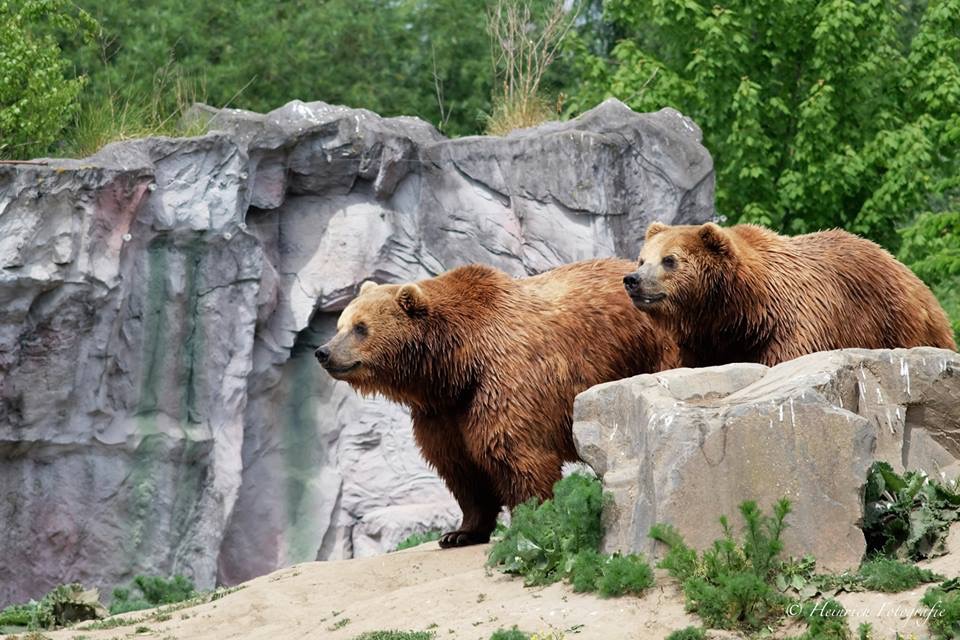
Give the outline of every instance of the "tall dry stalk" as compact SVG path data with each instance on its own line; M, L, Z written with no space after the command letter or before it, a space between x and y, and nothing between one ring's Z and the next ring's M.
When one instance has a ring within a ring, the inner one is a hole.
M540 93L541 84L547 70L558 54L564 39L572 27L576 18L576 10L566 10L564 0L556 0L539 22L533 14L529 0L498 0L488 12L488 32L490 36L496 87L493 99L493 112L488 123L488 132L495 134L505 133L516 128L535 125L549 118L552 110L548 102Z

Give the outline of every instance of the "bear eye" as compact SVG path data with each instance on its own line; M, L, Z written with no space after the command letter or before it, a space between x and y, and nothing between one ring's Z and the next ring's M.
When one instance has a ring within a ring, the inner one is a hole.
M368 330L367 326L363 323L357 323L353 328L354 333L360 337L364 337L368 334Z
M639 260L638 266L643 266L645 261L643 260L645 259L641 258Z
M672 270L677 267L677 261L676 257L672 255L668 255L662 259L662 264L665 269Z

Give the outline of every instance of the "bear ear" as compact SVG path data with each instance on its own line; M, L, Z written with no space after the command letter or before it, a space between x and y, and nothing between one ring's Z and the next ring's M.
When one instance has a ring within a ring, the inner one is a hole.
M708 222L701 226L698 233L700 239L706 248L718 254L730 254L732 250L730 239L727 233L724 229L712 222Z
M646 232L645 239L648 240L655 235L669 228L670 226L658 221L655 221L649 225Z
M408 283L401 286L396 295L396 300L399 306L407 315L411 316L422 315L427 311L427 301L426 296L421 288L416 283Z
M362 294L366 293L371 290L377 287L377 283L369 280L362 283L359 290L359 293Z

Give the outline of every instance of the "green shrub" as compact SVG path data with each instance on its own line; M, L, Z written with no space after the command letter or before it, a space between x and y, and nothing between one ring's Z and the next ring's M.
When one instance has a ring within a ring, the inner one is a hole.
M732 571L734 572L716 574L712 580L696 577L688 579L684 584L684 591L689 609L696 612L711 627L726 629L758 629L768 622L777 618L782 614L785 601L770 585L757 575L747 571Z
M422 533L414 533L409 536L400 542L394 550L397 551L418 546L427 542L438 540L441 534L439 531L434 530Z
M572 563L569 577L573 588L574 592L592 592L596 590L598 581L602 573L601 565L604 557L595 550L588 549L582 551L575 556Z
M911 589L921 584L943 580L943 576L938 575L929 570L923 569L914 565L887 558L877 558L863 563L858 573L862 580L862 585L868 590L887 592L899 592Z
M675 631L668 635L666 640L705 640L706 636L705 630L697 627L690 626L681 630Z
M97 619L104 617L107 613L99 601L99 592L95 589L85 590L81 584L77 583L56 586L38 601L32 601L26 605L22 605L18 607L21 613L28 609L30 615L27 625L31 630L56 628L80 621Z
M960 578L954 578L927 590L921 602L925 607L930 607L933 611L928 620L928 628L937 638L951 639L960 637Z
M917 560L945 554L944 541L950 525L960 517L960 495L945 485L930 480L921 472L911 471L899 476L887 462L875 462L868 472L865 494L863 529L867 544L867 554Z
M643 591L654 585L654 578L652 569L644 559L634 554L624 556L615 554L604 562L601 567L601 575L597 583L597 590L603 597L618 597L626 594L641 595Z
M152 608L153 605L142 597L131 597L130 588L115 588L112 593L112 600L108 611L113 615Z
M667 552L659 565L682 583L689 610L697 612L710 627L756 630L782 615L787 599L773 587L782 564L779 558L783 545L781 538L790 509L790 503L784 499L775 504L773 516L764 516L754 501L748 501L739 506L745 525L742 541L738 542L726 517L720 519L724 535L698 558L696 552L687 545L677 531L669 525L657 524L650 532L651 537L668 546Z
M638 594L653 584L653 574L649 565L639 555L604 555L597 552L602 535L601 516L603 497L600 481L593 477L575 474L556 482L554 497L539 504L534 500L519 506L513 511L510 526L502 531L488 558L488 566L498 566L503 572L523 575L528 585L548 584L566 578L570 580L575 592L597 592L606 597L615 597L629 593Z
M490 640L529 640L529 635L521 631L515 626L508 630L502 629L497 630L490 636Z
M35 611L35 605L23 604L12 605L0 611L0 630L4 627L27 627L30 623Z
M602 536L600 517L603 503L602 490L599 480L575 473L557 482L554 488L554 497L539 504L533 499L512 509L510 525L489 552L488 565L498 567L504 572L522 575L528 585L550 584L561 579L568 573L576 555L583 550L597 550Z
M168 580L158 576L149 576L139 575L134 578L131 588L117 588L113 590L110 613L115 614L151 608L164 604L170 604L190 599L197 595L193 583L188 579L181 575L174 576ZM134 587L138 593L132 592Z
M97 24L87 15L65 0L27 0L12 2L0 1L0 96L0 157L26 158L44 154L71 120L83 83L83 78L68 78L68 65L52 32L57 29L66 31L93 32Z
M615 554L611 556L601 554L593 550L583 550L574 557L568 576L575 592L598 592L605 597L617 597L627 594L639 595L654 584L654 576L650 566L643 558L634 554L625 555Z
M651 529L650 536L654 539L665 544L668 548L667 552L657 566L667 570L670 575L682 582L696 575L698 568L698 557L696 551L687 546L681 535L671 526L671 525L657 524Z

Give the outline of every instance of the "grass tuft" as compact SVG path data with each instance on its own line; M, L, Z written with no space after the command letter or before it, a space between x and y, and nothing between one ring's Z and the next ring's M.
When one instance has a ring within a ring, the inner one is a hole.
M96 95L82 102L59 153L71 157L85 157L93 154L108 144L120 141L155 136L185 137L203 135L207 129L207 123L201 119L194 119L184 126L186 112L194 103L205 101L202 86L162 71L156 78L153 93L131 97L116 92L108 95Z
M431 632L421 631L378 630L363 633L355 637L353 640L431 640L436 636Z
M928 627L936 638L949 639L960 638L960 577L945 581L941 584L928 589L921 601L923 605L930 608L932 612L928 619Z
M486 126L486 131L488 135L502 136L516 130L536 126L559 117L558 111L550 101L540 95L516 97L511 99L498 96L493 99L492 113L487 117Z
M936 582L944 579L944 577L912 564L905 563L889 558L875 558L864 563L859 571L863 586L869 590L885 592L899 592L908 590L924 583Z
M394 550L397 551L418 546L427 542L438 540L441 534L441 532L434 530L422 533L417 532L412 534L400 542Z
M675 631L668 635L666 640L705 640L706 635L705 629L696 627L690 626L683 629Z

